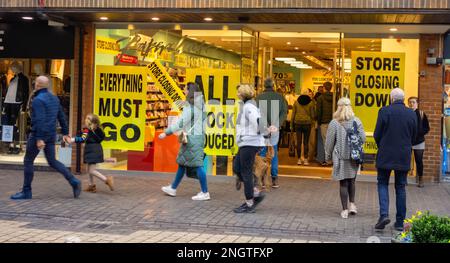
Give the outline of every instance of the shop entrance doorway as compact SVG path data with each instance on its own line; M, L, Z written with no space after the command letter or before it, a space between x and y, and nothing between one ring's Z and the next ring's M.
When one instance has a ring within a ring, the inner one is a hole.
M322 100L322 107L330 107L335 113L337 101L342 97L350 97L350 90L352 63L352 52L404 52L409 61L407 66L408 70L418 74L418 39L415 35L405 36L401 39L389 35L333 32L292 32L293 30L283 32L281 27L277 30L269 27L260 27L265 31L259 31L260 71L265 78L269 77L273 78L276 91L284 95L289 105L289 109L287 119L282 128L278 147L279 175L296 176L314 178L331 178L332 164L325 162L324 143L317 114L320 100ZM309 131L309 139L303 142L305 133L301 136L303 143L299 146L298 141L301 137L297 135L295 121L296 115L309 115L301 111L294 112L295 104L300 102L300 96L309 96L314 107L314 116ZM376 152L366 154L365 163L360 174L376 176L375 161ZM404 87L406 98L418 95L418 78L406 80ZM377 115L372 116L357 116L364 122L368 119L376 121ZM331 94L326 94L324 87L328 85L332 85ZM373 131L372 129L366 130L366 136L372 139ZM322 115L322 122L331 120L331 116L326 120ZM260 81L260 90L262 91L263 80Z

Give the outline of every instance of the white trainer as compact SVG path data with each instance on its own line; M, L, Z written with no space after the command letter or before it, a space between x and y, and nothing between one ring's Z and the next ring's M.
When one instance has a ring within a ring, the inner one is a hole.
M209 192L203 193L204 192L199 192L198 194L192 197L192 200L199 201L203 201L210 200L210 196Z
M304 161L304 165L307 166L309 165L308 159L305 159Z
M176 189L174 189L170 186L172 185L167 185L169 186L165 186L161 188L162 191L168 195L174 197L176 196Z
M343 219L347 219L348 217L349 210L348 212L348 210L344 210L341 212L341 216Z
M354 203L350 203L349 211L351 215L353 215L357 214L357 208L355 204Z
M303 163L302 159L300 158L299 157L297 164L298 165L302 165Z

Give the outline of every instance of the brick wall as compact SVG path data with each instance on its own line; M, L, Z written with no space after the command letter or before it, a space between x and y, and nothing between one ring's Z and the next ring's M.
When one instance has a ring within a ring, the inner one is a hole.
M82 111L82 124L83 126L85 114L92 112L93 102L93 85L94 63L94 50L95 32L93 24L86 24L85 27L83 58L83 74L82 97L83 97L81 109L78 108L78 100L80 88L78 84L79 78L79 42L80 38L79 33L79 29L77 28L75 40L74 86L73 93L74 91L73 100L73 106L72 125L74 134L77 130L77 115L79 110ZM76 147L73 147L74 151L72 153L72 164L71 166L72 172L76 172ZM81 172L85 172L85 166L82 159L83 153L81 155Z
M441 121L442 109L442 98L443 88L442 84L443 78L443 70L442 66L432 65L426 65L427 49L431 48L435 48L435 56L442 56L441 37L440 35L420 35L419 73L420 72L424 71L426 75L419 78L419 89L420 107L427 114L430 124L431 129L429 133L426 137L426 148L424 156L424 172L425 180L430 181L439 181L440 175L440 165L441 161L440 152L440 144L442 129Z

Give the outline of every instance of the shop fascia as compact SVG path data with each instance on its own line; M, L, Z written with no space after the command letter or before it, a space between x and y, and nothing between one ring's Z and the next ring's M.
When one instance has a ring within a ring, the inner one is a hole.
M189 39L188 36L183 36L179 39L177 43L174 42L170 43L166 43L163 41L157 41L153 38L145 35L139 34L135 34L135 35L117 40L117 44L118 44L124 41L129 40L125 47L120 50L121 54L125 54L127 51L134 50L138 51L144 58L148 56L152 51L156 54L161 55L163 51L172 52L194 54L194 55L211 57L213 54L208 54L208 50L213 49L220 49L205 43L205 41L201 42L197 42Z

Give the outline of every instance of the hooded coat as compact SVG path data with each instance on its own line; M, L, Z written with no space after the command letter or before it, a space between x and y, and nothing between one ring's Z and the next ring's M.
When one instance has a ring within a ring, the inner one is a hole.
M294 104L291 122L291 126L295 125L308 124L312 124L315 118L315 114L314 103L313 103L311 98L307 95L301 95Z
M176 161L180 166L191 167L202 167L204 160L204 145L205 139L204 121L206 117L202 108L198 107L199 106L203 107L203 96L198 96L195 98L196 102L194 105L187 102L180 117L176 123L166 129L165 134L169 135L182 130L187 132L188 142L187 144L181 144L179 150Z

